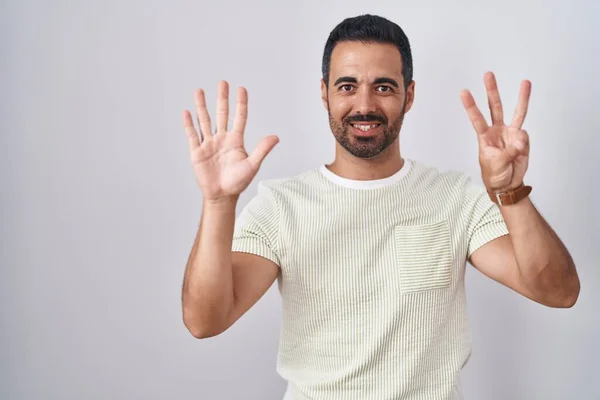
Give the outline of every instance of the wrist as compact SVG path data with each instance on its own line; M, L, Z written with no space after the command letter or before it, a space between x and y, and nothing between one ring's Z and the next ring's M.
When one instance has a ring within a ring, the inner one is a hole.
M203 202L206 207L215 208L229 208L232 206L236 206L240 195L234 195L232 196L226 196L215 198L203 198Z
M527 186L522 183L516 187L505 189L496 189L493 191L488 190L488 194L491 200L496 204L502 206L506 206L515 204L528 197L532 190L532 186Z
M507 192L514 191L524 186L524 182L520 182L522 183L515 185L514 184L507 187L502 188L486 188L486 189L488 193L493 195L494 194L506 193Z

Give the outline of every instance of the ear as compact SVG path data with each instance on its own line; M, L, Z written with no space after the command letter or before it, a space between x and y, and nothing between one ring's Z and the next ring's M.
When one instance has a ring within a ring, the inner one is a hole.
M406 90L406 102L405 113L408 112L411 108L414 102L415 92L415 82L413 79L409 85Z
M330 111L328 109L328 103L327 98L328 100L327 93L327 87L323 79L322 78L320 83L321 85L321 95L324 107L325 107L326 111Z

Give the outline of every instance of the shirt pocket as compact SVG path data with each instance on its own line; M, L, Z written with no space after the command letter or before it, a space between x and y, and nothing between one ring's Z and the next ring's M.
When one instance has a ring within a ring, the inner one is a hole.
M438 289L448 288L451 283L452 259L452 250L449 226L444 220L440 222L417 225L395 225L395 237L396 253L400 282L400 290L404 293L412 293Z

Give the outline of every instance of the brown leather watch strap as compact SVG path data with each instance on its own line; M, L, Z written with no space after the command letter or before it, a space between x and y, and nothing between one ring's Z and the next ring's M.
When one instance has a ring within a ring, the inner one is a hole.
M502 206L515 204L525 198L530 194L532 190L532 186L527 186L523 183L518 187L509 191L495 193L487 191L491 200L495 203Z

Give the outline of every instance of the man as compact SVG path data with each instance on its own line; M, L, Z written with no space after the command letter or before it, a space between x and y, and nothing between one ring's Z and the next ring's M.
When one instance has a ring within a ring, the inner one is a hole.
M466 261L492 279L533 300L550 307L571 307L577 300L580 284L570 253L527 198L531 189L524 181L529 152L528 134L522 129L531 89L529 80L522 83L518 106L510 125L506 125L494 74L484 74L492 121L489 126L467 90L460 96L477 135L484 188L475 184L462 172L442 172L401 156L398 139L404 116L413 104L415 90L409 41L399 26L381 17L366 15L344 20L331 32L325 47L323 62L322 98L336 142L335 162L290 178L261 182L257 196L252 199L235 222L235 207L240 193L249 185L265 157L278 142L278 137L266 136L251 155L246 154L242 140L247 114L247 94L243 88L238 89L235 121L228 131L228 85L220 83L214 134L202 90L195 92L200 138L188 110L184 112L184 125L189 138L193 168L204 197L201 223L186 269L183 290L183 319L190 332L199 339L216 335L231 327L277 280L283 301L283 320L277 370L289 383L286 399L460 399L458 376L470 354L464 283Z

